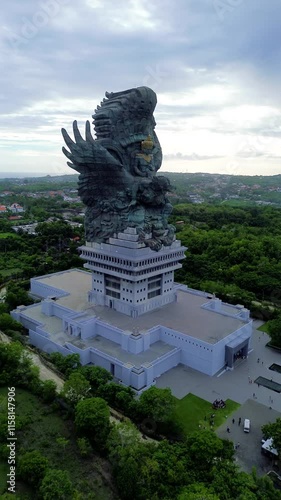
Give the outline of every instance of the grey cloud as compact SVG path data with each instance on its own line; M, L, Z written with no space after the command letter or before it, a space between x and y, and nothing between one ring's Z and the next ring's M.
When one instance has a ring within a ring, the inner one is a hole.
M238 152L235 156L241 158L259 158L259 157L271 159L280 159L281 157L281 155L276 155L269 153L271 152L263 151L253 148L249 148L249 149L242 150Z
M153 87L156 83L157 90L174 91L199 85L214 80L216 71L220 72L223 64L229 64L240 58L241 62L248 58L240 52L243 45L241 40L247 36L242 27L247 25L247 34L256 41L257 35L250 16L252 12L243 5L238 6L222 24L217 16L212 2L204 0L178 0L176 9L169 1L144 2L146 8L153 11L163 25L163 30L140 30L132 33L123 31L116 34L116 30L106 15L116 9L116 1L104 0L104 9L95 10L87 8L85 3L79 3L79 7L72 1L63 6L55 19L51 17L48 24L39 29L37 34L19 48L19 52L25 54L26 62L20 70L21 82L26 80L27 65L32 65L34 70L39 62L43 73L39 88L35 84L39 77L35 74L32 82L34 99L51 92L52 83L59 93L63 91L69 95L91 95L93 91L100 94L112 82L115 90L136 85L143 80ZM38 6L37 2L31 1L20 2L15 1L12 15L8 7L7 24L13 32L21 34L23 17L31 21ZM77 18L71 31L56 26L56 21L61 20L62 24L68 8L76 9ZM185 73L188 67L198 68L204 67L208 70L204 73ZM118 1L119 12L126 11L128 0ZM32 98L20 82L23 97ZM232 35L231 30L235 31L239 21L239 37ZM49 86L43 83L47 77ZM271 12L271 5L266 8ZM256 49L252 53L256 57ZM20 69L17 64L15 71ZM18 13L15 6L19 6ZM157 65L160 70L157 74ZM162 72L166 77L161 77Z
M224 156L212 155L199 155L195 153L191 154L192 155L187 155L179 153L175 153L177 154L170 154L164 155L164 160L179 160L196 161L207 160L212 159L221 158Z
M236 157L243 158L250 158L265 157L267 156L264 152L257 150L254 148L250 148L248 149L242 150L237 153L236 156Z
M60 120L85 119L85 112L71 105L71 99L84 99L89 102L89 119L105 90L114 91L145 84L164 94L168 92L180 96L182 92L220 83L227 87L235 86L240 91L231 104L248 103L281 106L280 89L279 49L281 4L279 0L251 0L239 2L221 18L215 8L213 0L177 0L176 4L168 0L144 0L140 2L156 20L156 29L143 26L140 14L135 17L134 30L121 29L113 20L120 12L125 20L131 3L127 0L103 0L101 9L90 9L85 0L78 3L73 0L12 0L2 7L2 31L0 43L0 62L5 69L0 76L0 106L5 116L1 119L1 128L26 130L31 133L37 127L55 124ZM184 120L200 116L216 116L225 105L212 103L197 105L166 106L159 103L156 119L160 126L176 130ZM55 103L62 98L70 100L69 108L64 110L49 109L42 115L36 113L29 117L26 108L49 99ZM44 26L38 27L38 14L43 7L52 3L59 5L57 14L49 16ZM249 134L263 133L274 136L281 135L278 123L269 127L265 125L247 130ZM230 125L226 126L218 124L217 131L227 134L239 133L238 129ZM31 30L34 24L34 35L24 39L27 29ZM16 49L15 36L24 38Z

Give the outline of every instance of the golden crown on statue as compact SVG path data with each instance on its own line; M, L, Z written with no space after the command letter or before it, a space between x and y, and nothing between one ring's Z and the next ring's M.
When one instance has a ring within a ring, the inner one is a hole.
M141 142L141 146L142 150L145 149L153 149L154 144L152 139L150 135L148 135L148 137L144 140Z

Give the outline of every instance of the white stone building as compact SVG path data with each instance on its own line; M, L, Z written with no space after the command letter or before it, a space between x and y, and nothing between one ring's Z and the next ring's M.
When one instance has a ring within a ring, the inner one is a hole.
M228 367L232 370L238 357L247 357L252 330L252 322L249 317L249 311L239 305L235 306L227 304L209 294L188 288L174 282L174 271L180 267L186 249L177 240L157 253L138 241L135 229L129 228L104 244L89 243L81 248L81 256L86 262L83 266L90 271L71 270L31 279L31 293L43 301L31 306L19 306L11 315L29 329L30 343L47 352L59 351L63 354L79 353L82 364L95 364L107 369L122 383L140 392L154 384L156 378L180 363L211 376Z

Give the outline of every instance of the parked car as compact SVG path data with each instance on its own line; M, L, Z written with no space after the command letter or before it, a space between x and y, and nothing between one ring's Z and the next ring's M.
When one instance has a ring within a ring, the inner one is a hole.
M249 419L245 419L244 422L244 432L249 433L250 429L250 421Z

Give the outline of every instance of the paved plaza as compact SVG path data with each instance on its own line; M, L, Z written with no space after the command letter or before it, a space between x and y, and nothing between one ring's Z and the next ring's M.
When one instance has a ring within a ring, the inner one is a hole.
M233 441L234 445L238 446L235 452L235 460L246 473L250 473L254 465L258 474L262 475L273 469L273 461L261 453L261 445L262 433L261 426L270 422L275 422L276 418L280 417L280 414L274 410L251 399L247 401L235 412L217 429L216 434L223 439L229 439ZM243 429L243 423L245 418L250 419L251 425L249 433L245 433ZM230 433L227 433L227 426L230 430ZM241 423L239 426L239 416L241 419Z
M248 359L238 361L233 371L224 371L216 376L211 377L180 365L166 373L157 379L156 385L161 388L170 387L174 395L180 399L190 392L212 403L216 399L231 399L243 405L236 412L232 413L216 431L219 437L232 440L235 445L239 444L238 448L235 453L236 462L247 472L251 472L253 465L260 476L273 468L273 464L271 460L261 454L261 443L262 435L261 426L267 423L272 422L281 417L281 394L257 384L253 382L257 377L262 376L281 384L281 374L268 369L274 363L281 364L281 354L267 347L266 344L269 340L268 335L255 329L263 323L254 320L251 347ZM243 420L248 417L251 421L251 428L249 434L243 432ZM237 424L241 416L241 426ZM227 434L227 426L231 431Z
M254 381L258 376L262 376L270 380L272 379L281 384L281 374L270 370L269 367L274 363L281 364L281 354L267 347L266 344L269 340L268 335L255 329L262 324L260 321L254 321L253 326L253 332L248 359L242 360L238 360L233 371L227 370L212 377L208 376L189 368L180 365L167 372L157 379L156 384L159 388L170 387L174 395L178 398L183 398L186 394L191 393L196 395L208 401L212 402L216 399L231 399L241 404L245 403L249 398L281 413L281 395L278 393L267 388L255 384Z

